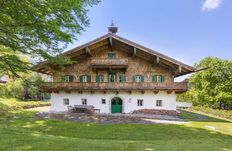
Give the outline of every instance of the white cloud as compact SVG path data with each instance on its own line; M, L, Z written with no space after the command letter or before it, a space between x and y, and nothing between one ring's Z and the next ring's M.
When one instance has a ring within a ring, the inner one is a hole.
M219 7L219 6L222 2L224 0L205 0L205 1L202 7L202 11L208 11L213 10Z

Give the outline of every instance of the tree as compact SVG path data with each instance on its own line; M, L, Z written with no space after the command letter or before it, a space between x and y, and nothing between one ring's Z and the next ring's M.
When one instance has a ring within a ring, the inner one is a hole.
M196 63L196 68L209 68L206 70L204 70L194 74L190 77L190 81L192 85L192 89L188 92L180 97L184 97L190 99L196 105L206 105L213 108L229 109L232 108L232 61L230 60L225 60L218 58L207 57L207 58L202 59L197 65Z
M71 61L67 59L62 59L60 54L67 44L72 42L83 31L85 27L89 25L89 20L87 16L88 8L98 3L100 0L51 0L47 1L43 0L0 0L0 73L18 76L20 72L25 72L31 69L31 64L21 59L18 55L26 55L30 57L51 61L52 63L67 64ZM59 56L59 59L54 59L53 56Z

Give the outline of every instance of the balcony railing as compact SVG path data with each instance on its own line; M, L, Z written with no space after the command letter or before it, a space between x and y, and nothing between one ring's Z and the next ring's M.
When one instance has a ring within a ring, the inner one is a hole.
M98 82L100 83L94 82L45 82L47 83L43 83L42 87L41 87L43 91L50 91L69 90L169 90L186 91L188 87L186 82L176 82L170 85L170 84L163 83L147 82L138 82L140 83L134 82L116 82L118 83L111 82L113 83L107 82Z
M113 59L107 58L95 58L91 60L91 64L93 68L109 68L107 67L114 68L126 68L128 65L128 59L126 58L117 58Z

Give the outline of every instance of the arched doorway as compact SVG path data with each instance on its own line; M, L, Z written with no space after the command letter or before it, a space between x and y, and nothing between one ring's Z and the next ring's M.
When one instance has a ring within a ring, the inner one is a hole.
M111 113L122 113L122 99L118 97L114 97L111 101Z

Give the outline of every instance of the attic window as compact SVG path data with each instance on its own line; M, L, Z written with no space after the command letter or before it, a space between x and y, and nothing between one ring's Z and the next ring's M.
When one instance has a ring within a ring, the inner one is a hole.
M108 58L111 59L115 59L116 58L116 54L117 53L112 52L108 53Z

